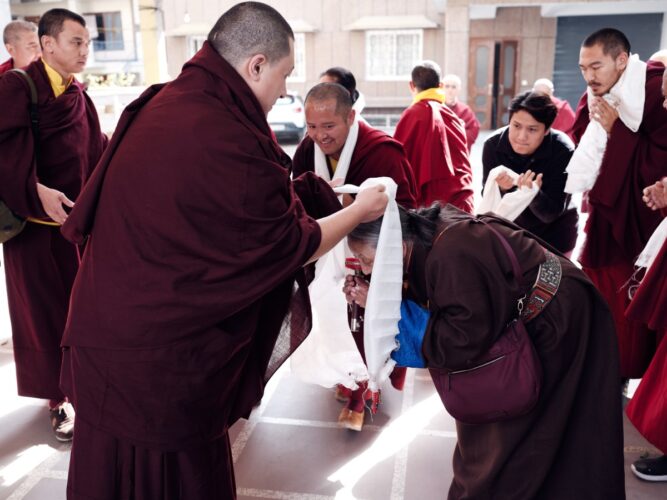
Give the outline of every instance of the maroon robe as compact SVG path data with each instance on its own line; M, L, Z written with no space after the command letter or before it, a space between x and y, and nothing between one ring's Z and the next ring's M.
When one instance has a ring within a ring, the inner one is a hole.
M467 143L468 152L472 151L472 147L478 136L480 129L480 124L471 108L467 105L459 101L458 101L453 105L447 105L447 107L453 111L464 123Z
M368 178L381 177L391 177L397 184L396 202L407 208L414 208L416 202L414 177L402 145L382 131L373 128L364 122L359 120L359 131L356 145L350 161L345 183L359 185ZM294 155L293 164L294 176L295 178L306 172L314 172L314 141L307 135L299 145Z
M14 67L12 58L11 58L1 64L0 65L0 75L10 70Z
M472 174L463 123L448 107L435 100L426 99L413 104L404 111L394 133L394 137L403 144L415 175L418 197L417 201L419 206L429 206L437 200L443 204L449 203L469 213L473 212L474 193L472 187ZM430 103L436 104L437 110L431 107Z
M658 346L649 366L626 410L629 419L642 435L665 454L667 454L667 388L667 332L667 243L665 243L638 288L626 312L628 317L646 324L658 332L657 338Z
M64 192L69 199L76 200L84 182L100 158L107 139L101 132L94 105L77 81L73 81L61 96L55 98L42 60L32 63L25 69L35 83L38 93L40 138L37 147L39 153L37 165L33 162L34 143L29 114L30 95L28 86L23 77L15 73L6 73L0 79L0 156L0 198L16 213L24 217L47 218L37 194L36 183ZM58 228L29 222L21 233L3 245L8 300L16 365L18 391L20 395L56 400L64 399L59 387L61 360L60 344L64 328L72 283L78 267L77 249L62 237Z
M568 101L560 99L552 95L551 99L558 111L556 118L552 124L551 128L565 132L572 137L570 131L575 121L575 114L568 102Z
M561 255L562 279L555 297L537 317L525 324L541 363L543 374L542 385L537 405L526 415L503 421L477 425L456 422L457 442L453 459L454 478L449 491L449 499L537 499L541 500L586 499L624 499L623 436L618 358L612 319L604 300L584 274ZM454 370L470 367L471 361L487 350L517 313L517 301L530 285L521 287L517 284L510 259L498 238L487 226L492 225L507 241L521 266L523 284L534 284L539 264L545 260L543 249L531 234L504 219L484 216L487 225L479 224L476 219L451 207L446 207L436 235L447 229L430 249L417 241L408 264L408 298L428 306L431 314L422 346L427 368ZM595 450L594 458L582 450Z
M128 483L134 499L155 498L142 484L146 481L173 485L175 498L183 491L199 491L189 498L212 498L206 489L215 483L215 498L234 498L233 467L227 448L227 430L239 417L246 416L261 398L266 381L305 336L310 326L308 295L302 268L321 243L320 225L306 214L289 181L289 158L275 143L261 106L243 79L207 42L172 83L152 87L127 108L100 165L62 231L72 241L81 242L89 235L75 284L63 344L65 348L62 386L77 410L77 426L84 421L89 439L73 441L69 488L86 498L125 498L121 491L107 492L106 485ZM193 452L183 467L160 469L161 460ZM98 470L107 463L116 463L121 477L114 481L115 469ZM105 475L104 482L86 480L93 473ZM150 478L140 472L151 467Z
M646 82L646 98L642 122L638 131L633 133L618 118L612 128L597 180L588 195L589 215L585 230L587 235L580 258L581 265L608 302L614 316L620 347L622 377L637 378L642 376L653 354L655 338L643 324L626 318L625 313L629 300L624 285L633 273L633 264L661 219L660 214L649 209L642 200L642 189L667 175L667 114L662 107L663 97L661 91L663 64L648 61ZM575 141L580 139L589 121L589 112L585 93L579 103L576 120L572 130Z

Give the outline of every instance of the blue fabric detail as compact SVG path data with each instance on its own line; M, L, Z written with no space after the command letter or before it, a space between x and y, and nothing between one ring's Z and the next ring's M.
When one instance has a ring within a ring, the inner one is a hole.
M408 300L402 300L400 308L401 318L398 323L399 333L395 338L399 344L398 349L392 352L391 356L396 362L398 366L406 367L423 368L426 366L422 353L422 345L426 329L430 314L429 311L421 307L415 302Z

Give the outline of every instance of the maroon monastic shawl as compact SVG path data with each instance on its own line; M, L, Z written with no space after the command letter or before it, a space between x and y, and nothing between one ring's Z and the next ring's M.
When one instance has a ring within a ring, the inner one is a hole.
M404 111L394 133L394 137L403 144L415 175L418 195L418 205L428 206L436 200L445 204L450 203L471 213L473 204L472 173L466 143L466 136L462 121L448 107L433 100L422 100L412 105ZM437 190L428 189L430 184L437 186ZM437 111L432 108L431 102L437 105Z
M266 379L298 343L282 338L308 329L308 315L294 315L296 298L307 308L307 295L294 295L295 280L304 287L302 267L319 246L321 235L318 224L306 214L289 181L289 159L273 139L260 104L239 74L206 43L172 83L147 90L126 112L107 152L62 231L73 241L80 242L89 234L81 267L74 286L69 317L63 344L66 348L62 387L73 399L78 416L102 430L141 446L176 451L220 438L237 418L247 415L261 397ZM283 323L291 309L290 323Z
M414 208L416 201L414 177L402 145L382 131L375 129L360 120L358 137L345 181L346 184L360 185L365 179L384 176L392 178L398 185L396 199L398 203L408 208ZM308 171L314 172L314 144L311 138L306 136L296 150L293 162L294 178Z
M557 115L551 126L551 128L562 131L569 134L575 120L575 114L568 102L568 101L560 99L552 95L551 99L557 109Z
M462 102L458 101L452 106L447 105L447 107L453 111L464 123L468 150L470 152L474 143L478 136L480 129L480 124L471 108Z
M12 69L13 69L13 59L11 58L1 64L0 65L0 75Z
M75 79L59 97L55 98L42 60L31 63L25 70L36 84L38 95L40 136L39 141L39 160L36 170L33 163L34 144L29 115L30 92L28 85L20 75L12 73L4 74L0 80L0 108L2 112L0 119L0 198L15 212L23 216L46 217L36 191L37 181L49 187L62 191L72 200L76 199L84 182L98 161L103 150L106 140L101 133L98 119L94 105L79 83Z
M660 214L649 209L642 200L642 189L667 175L667 112L662 106L663 97L661 91L663 64L649 61L646 80L646 96L643 119L639 129L636 133L627 128L620 119L615 122L609 138L597 180L589 193L589 202L592 208L586 228L587 236L580 259L583 266L589 268L598 268L623 262L633 262L643 249L649 238L661 220ZM579 102L572 134L578 143L589 122L589 113L586 93Z

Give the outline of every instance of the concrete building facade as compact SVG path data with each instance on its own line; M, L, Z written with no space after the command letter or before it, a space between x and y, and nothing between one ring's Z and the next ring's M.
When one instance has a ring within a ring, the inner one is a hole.
M644 60L660 47L667 47L667 0L565 0L546 2L529 0L264 0L283 14L295 32L296 66L287 86L303 95L318 81L320 73L330 66L344 66L352 71L366 100L365 114L377 125L391 126L410 101L408 86L410 71L419 60L432 59L439 63L445 72L458 74L462 81L462 99L472 106L484 128L494 128L507 122L507 103L515 94L531 87L535 79L545 77L554 80L557 95L564 97L574 106L585 87L578 71L578 46L587 34L602 26L616 27L627 33L635 50ZM134 74L139 85L164 81L177 75L183 65L203 44L209 31L220 14L237 2L233 0L96 0L30 1L10 0L11 18L36 20L43 11L55 7L65 7L86 15L93 35L93 57L85 72L98 75ZM2 9L8 0L0 0L0 28L3 24Z

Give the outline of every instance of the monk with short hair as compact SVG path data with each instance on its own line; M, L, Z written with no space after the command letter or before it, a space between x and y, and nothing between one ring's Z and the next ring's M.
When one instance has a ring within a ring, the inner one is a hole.
M469 157L464 123L445 104L445 95L442 91L440 66L432 61L424 61L412 69L410 88L413 98L413 104L404 111L394 133L394 137L403 144L414 172L417 185L417 201L419 206L428 206L437 201L444 205L449 203L469 213L473 212L474 196L472 185L472 171Z
M72 448L68 482L68 499L115 498L142 500L181 498L190 500L231 499L237 497L228 429L260 402L267 380L308 333L310 326L309 300L302 266L324 254L360 221L383 212L388 198L379 187L363 190L352 205L318 221L307 215L290 179L290 160L273 139L266 117L278 97L286 94L285 80L294 67L294 35L287 21L274 9L257 1L236 4L219 18L204 44L173 82L153 86L126 108L107 151L62 230L69 239L87 244L73 290L69 318L64 337L63 391L71 397L77 411L76 438ZM334 196L327 184L316 179L320 188Z
M551 128L570 134L568 133L574 124L575 114L567 100L561 99L554 95L554 86L550 79L544 78L540 78L535 81L533 87L533 91L542 93L549 96L557 109L557 114Z
M447 74L442 79L442 87L444 91L445 99L445 105L457 115L464 123L466 135L468 151L470 152L479 134L480 128L480 124L471 107L459 100L459 95L461 91L462 83L460 77L454 74Z
M18 20L8 23L3 30L3 42L11 58L0 65L0 74L15 68L24 68L41 57L41 49L38 34L38 27L32 22Z
M67 219L66 208L72 207L83 185L100 158L106 143L106 137L102 134L94 104L73 75L82 71L87 61L90 39L84 20L80 15L65 9L52 9L42 15L39 25L39 34L43 52L43 58L31 63L24 69L35 84L38 96L39 133L36 143L31 126L30 106L31 95L28 83L17 72L6 72L0 79L0 197L13 212L29 220L24 230L3 245L8 301L19 395L49 400L51 426L58 441L72 440L74 412L59 387L61 368L61 341L65 325L71 288L79 263L76 247L62 237L59 226Z
M567 168L568 176L565 192L588 192L589 217L586 226L586 238L579 258L584 270L606 299L613 314L619 342L622 379L641 378L655 351L655 334L640 322L626 318L625 313L629 300L625 284L633 273L635 260L660 222L661 216L646 206L642 199L642 189L667 175L667 114L661 105L663 100L661 88L664 65L654 62L644 63L630 53L630 43L625 35L616 29L604 28L588 36L581 45L579 65L589 90L580 99L572 132L578 146ZM606 143L604 152L595 144Z
M307 135L296 150L294 157L294 178L311 171L327 181L339 179L346 184L360 185L367 179L377 177L389 177L397 183L396 202L410 208L416 206L415 183L412 171L402 145L385 133L372 127L357 117L349 91L339 83L323 82L313 87L308 93L305 100ZM356 390L336 394L338 398L346 399L346 405L341 411L338 422L343 427L360 432L363 426L365 405L370 396L366 381L360 381ZM401 390L405 380L406 370L400 367L391 374L391 382L396 389ZM363 327L357 332L352 333L357 349L364 360ZM344 196L344 204L349 203L348 199Z

